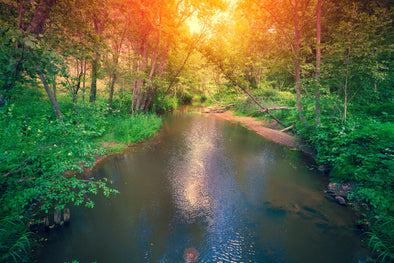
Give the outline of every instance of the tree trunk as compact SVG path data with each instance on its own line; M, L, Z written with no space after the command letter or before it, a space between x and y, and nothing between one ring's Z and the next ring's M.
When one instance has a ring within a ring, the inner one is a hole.
M90 97L89 101L92 103L94 103L96 99L97 89L97 82L99 63L99 55L96 55L92 62L92 67L91 84Z
M51 89L48 84L44 75L42 74L40 74L39 77L42 82L47 93L51 103L54 111L57 118L61 120L62 118L62 116L59 105L53 94Z
M87 64L87 60L85 57L84 61L83 80L83 85L82 96L82 100L85 101L85 96L86 80L86 76Z
M117 74L115 73L114 72L110 83L110 87L109 100L108 102L109 106L110 111L112 107L112 106L114 91L114 87L117 80Z
M257 83L256 83L258 88L259 87L260 87L261 80L262 70L262 64L261 66L262 62L261 63L262 59L259 59L259 62L257 76L257 80L256 78Z
M160 63L157 76L159 78L162 76L164 69L167 57L169 47L169 43L167 43L164 51L163 52ZM148 99L145 106L145 110L148 110L151 106L153 99L158 88L158 87L159 86L153 85L154 87L152 91L148 97Z
M159 67L159 71L158 76L161 77L163 73L167 58L168 51L169 47L169 42L167 42L164 52L163 52Z
M24 4L23 6L24 0L19 0L18 7L18 28L22 29L23 27L23 18L22 20L24 13Z
M315 104L316 125L319 125L321 121L320 118L320 87L321 61L321 46L320 48L321 40L321 11L322 0L317 0L317 15L316 22L317 20L316 29L316 83Z
M56 76L57 75L53 76L53 84L52 82L53 94L56 101L57 99L57 93L56 80Z
M119 41L115 41L115 52L113 56L113 67L109 90L109 111L111 111L112 107L113 97L115 89L114 88L118 77L117 75L118 67L119 57L121 53L122 46L128 26L128 23L126 23L124 29L123 29L121 37Z
M78 100L78 92L80 88L80 82L81 82L80 78L79 78L77 83L73 91L73 103L76 104L77 104Z
M153 82L152 84L153 77L156 67L158 55L161 32L159 28L155 46L154 54L153 58L150 72L147 85L148 84L141 103L141 109L144 113L148 110L151 99L152 95L153 96L156 89L153 88Z
M151 67L151 70L149 76L149 80L151 81L153 77L153 73L154 74L157 62L158 52L160 40L161 32L159 28L155 48L154 55Z
M346 61L346 73L345 77L344 94L344 121L346 122L347 117L347 113L348 97L348 85L349 73L350 55L351 51L351 47L349 44L348 51Z
M76 104L77 104L78 100L78 93L80 89L82 79L83 73L84 75L83 59L81 59L80 64L78 59L76 59L77 64L76 67L77 81L75 85L74 87L73 85L73 103Z
M167 89L167 93L173 85L175 83L176 79L182 71L188 60L190 56L198 42L202 39L203 35L203 33L201 33L197 39L191 45L187 55L182 65L172 80Z
M33 34L38 35L43 33L43 28L48 18L50 12L52 8L57 1L58 0L41 0L38 5L30 22L25 31ZM22 65L24 60L23 52L19 58L15 58L16 62L12 68L10 72L4 74L4 78L6 79L5 83L1 89L7 91L12 89L22 69ZM22 3L20 3L19 10L19 15L18 22L20 29L24 30L23 26L22 21L23 10ZM18 46L23 47L19 42Z
M136 93L133 92L134 109L139 112L141 105L141 96L143 96L144 95L143 88L145 84L145 79L141 77L136 81L135 92ZM139 67L139 71L144 73L147 67L147 59L148 61L147 54L147 35L145 34L140 43L140 51L141 59Z
M177 72L175 76L174 76L167 89L167 93L169 91L174 84L176 80L176 79L182 71L188 60L194 48L190 48L190 49L183 63L180 68Z
M93 57L92 66L92 80L91 84L90 101L92 103L94 103L96 99L97 91L97 80L98 74L100 67L100 59L101 59L99 47L97 43L96 42L95 49L95 53ZM93 20L95 32L98 36L102 36L104 29L107 17L108 17L108 11L104 10L103 11L103 18L100 20L97 15L98 11L94 12L93 15Z
M51 10L51 9L57 1L58 0L41 0L39 3L30 23L26 30L27 32L32 33L36 35L38 35L43 32L43 28Z
M296 87L297 106L300 118L300 120L304 122L306 120L305 119L302 115L302 111L303 111L301 102L300 81L300 63L299 59L300 45L300 38L301 33L299 27L298 5L298 0L295 0L294 9L294 18L295 38L295 42L294 46L295 56L294 63L295 67Z
M141 102L140 110L144 112L145 112L146 105L148 97L151 91L151 87L149 86L147 86L145 92L143 94Z

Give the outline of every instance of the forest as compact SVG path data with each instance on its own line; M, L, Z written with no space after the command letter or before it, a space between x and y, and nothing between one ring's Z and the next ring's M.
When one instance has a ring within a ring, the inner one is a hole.
M275 129L283 130L304 140L316 151L316 162L329 171L330 181L350 183L355 186L349 198L360 217L367 244L378 262L392 262L394 258L394 127L393 123L394 105L394 6L391 0L111 0L0 0L0 7L0 225L0 262L28 262L40 237L30 229L46 215L73 205L94 206L93 195L100 194L110 197L118 193L106 178L91 178L83 175L103 156L126 149L129 145L155 134L162 126L161 114L190 103L231 107L238 114L271 120Z

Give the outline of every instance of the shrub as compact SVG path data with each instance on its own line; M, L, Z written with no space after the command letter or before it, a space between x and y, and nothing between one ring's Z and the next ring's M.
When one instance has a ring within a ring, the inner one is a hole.
M128 144L139 141L139 140L150 137L158 131L162 124L162 122L160 118L153 114L141 114L137 115L128 115L120 117L113 118L113 117L109 119L109 123L108 134L105 140L115 141L122 142Z
M172 96L160 95L155 98L154 108L153 110L158 113L161 113L177 109L177 108L180 103L180 99L176 96Z
M106 178L97 180L93 178L85 179L68 172L80 172L86 167L91 167L94 163L97 156L106 154L100 144L104 134L113 134L113 138L127 143L134 142L152 135L161 127L161 120L155 115L119 116L112 116L108 119L108 109L105 103L98 101L94 104L89 104L80 103L76 105L62 98L58 98L63 115L62 121L56 119L49 103L43 100L28 88L26 93L22 93L20 97L12 100L12 104L1 108L0 117L0 181L0 249L0 261L11 262L26 261L33 235L29 232L28 223L32 221L37 212L49 213L55 208L62 210L67 205L84 205L88 207L94 207L92 196L100 192L107 196L117 192L109 187L110 183Z

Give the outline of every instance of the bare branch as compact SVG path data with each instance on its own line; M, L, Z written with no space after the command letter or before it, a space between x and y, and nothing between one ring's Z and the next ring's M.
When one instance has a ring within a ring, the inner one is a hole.
M292 125L288 127L279 131L284 132L285 132L290 130L295 127L293 126L295 125Z

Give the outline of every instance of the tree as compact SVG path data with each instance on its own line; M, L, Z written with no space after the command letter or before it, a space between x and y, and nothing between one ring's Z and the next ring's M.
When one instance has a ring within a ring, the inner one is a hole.
M41 0L35 10L31 20L25 31L28 34L34 35L36 38L44 33L44 26L49 17L51 11L57 1L55 0ZM19 75L24 59L23 52L40 52L39 47L34 43L38 43L32 38L29 39L23 43L16 44L23 49L22 55L12 70L11 76L11 80L6 83L4 89L11 89L15 82L15 78ZM37 74L43 85L52 105L55 114L58 119L62 119L62 116L59 105L55 97L46 80L44 73L36 66ZM19 21L18 26L22 26L21 18L20 16ZM21 0L20 5L24 3ZM21 5L20 7L20 11L22 9ZM20 15L23 13L19 12Z
M94 50L92 61L91 84L90 99L88 100L92 103L95 103L97 92L97 80L101 62L101 52L102 48L100 46L102 39L104 31L108 18L108 9L104 6L99 7L94 9L90 10L94 27L95 35L94 41L95 45Z
M337 108L340 112L342 121L345 123L349 115L349 105L354 101L361 103L365 106L372 100L381 100L380 95L383 90L378 88L380 85L384 86L389 77L389 62L384 57L389 57L391 47L386 42L387 29L390 13L386 8L376 8L372 14L364 12L356 5L347 5L343 7L339 23L335 25L336 30L332 32L325 46L328 51L324 57L325 63L322 65L321 80L324 84L330 86L331 93L337 96Z
M294 62L295 72L296 84L295 82L296 87L297 101L297 106L301 121L305 121L305 119L302 115L301 93L300 88L300 55L301 33L299 22L299 2L298 0L294 0L294 6L290 1L289 1L291 5L293 5L294 11L294 44L292 44L292 45L294 52Z
M321 68L321 64L320 66L321 60L321 46L320 48L321 42L321 22L322 0L317 0L316 23L316 86L315 97L316 101L315 104L316 124L319 125L321 121L320 118L320 106L319 102L320 98L320 80Z
M29 34L37 37L44 33L44 26L47 21L49 17L50 13L57 1L55 0L41 0L33 12L32 18L26 28L24 27L22 22L25 11L24 1L19 1L18 12L18 18L17 25L13 28L17 28L22 31L29 35ZM16 48L21 51L14 54L18 56L13 58L14 62L10 68L10 69L3 73L3 79L5 79L1 89L3 91L0 93L6 92L12 89L21 72L23 68L23 64L25 60L24 54L27 52L32 52L33 43L31 39L27 39L25 43L20 42L16 43ZM59 118L61 118L61 113L57 102L51 90L49 89L44 77L42 73L38 73L41 80L49 97L56 115Z

